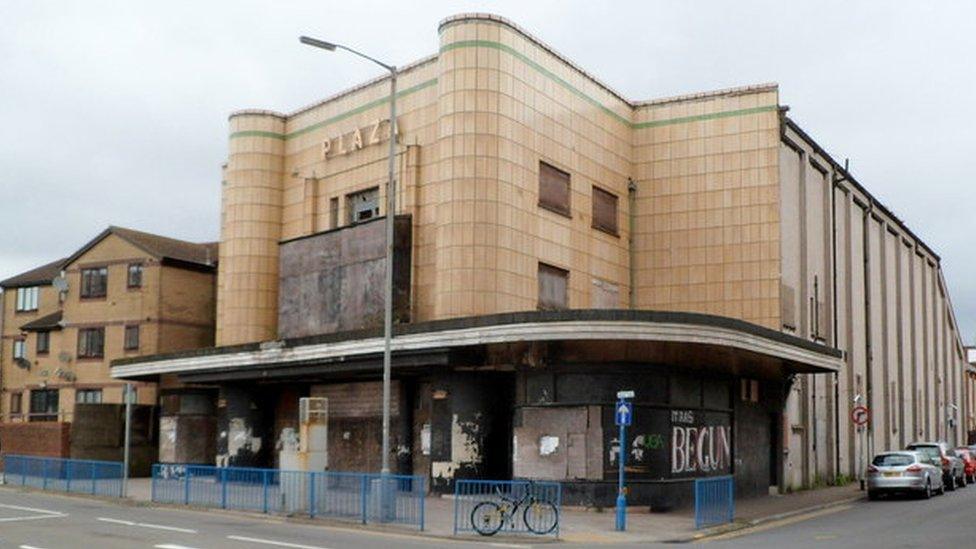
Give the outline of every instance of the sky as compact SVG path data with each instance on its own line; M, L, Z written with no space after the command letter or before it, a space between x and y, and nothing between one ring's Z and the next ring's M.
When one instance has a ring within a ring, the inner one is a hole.
M976 3L962 2L602 1L437 1L185 2L0 0L0 280L72 252L111 223L194 241L218 240L220 168L227 155L227 115L234 110L255 107L288 112L378 75L380 69L354 57L301 47L296 37L307 34L352 46L390 63L402 65L437 51L437 23L451 14L475 11L507 16L630 99L639 100L772 81L780 83L780 102L790 106L790 115L837 159L850 158L852 174L939 254L965 342L976 341L976 258L972 257L976 220L970 204L976 137L976 73L971 55L976 51Z

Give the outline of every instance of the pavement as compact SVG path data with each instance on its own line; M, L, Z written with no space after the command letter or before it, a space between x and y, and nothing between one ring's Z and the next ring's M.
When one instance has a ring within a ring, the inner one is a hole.
M394 538L396 547L474 545L528 546L554 543L552 537L516 536L482 538L476 535L453 537L453 499L430 497L426 503L427 528L425 532L395 527L362 526L357 523L295 517L290 518L249 513L195 509L151 504L149 479L133 479L129 484L129 500L95 499L8 487L0 488L0 548L22 546L47 549L78 546L65 542L88 538L97 540L100 547L166 546L170 549L235 546L241 548L242 538L264 540L269 547L325 548L350 547L388 547ZM628 515L628 531L616 532L613 527L614 515L612 508L603 512L567 507L561 512L560 541L584 546L614 544L643 546L656 543L699 542L710 536L730 535L794 516L814 514L863 500L863 495L853 486L799 492L794 494L750 499L737 502L737 522L704 531L695 531L691 512L649 513L633 507ZM45 523L59 525L56 529L45 528ZM259 542L247 542L258 548Z

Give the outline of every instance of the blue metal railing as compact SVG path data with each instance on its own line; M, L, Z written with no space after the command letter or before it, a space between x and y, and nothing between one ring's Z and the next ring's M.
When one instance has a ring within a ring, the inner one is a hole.
M5 482L10 485L28 486L47 490L116 497L122 497L123 464L119 462L67 459L17 455L2 455Z
M559 517L561 513L561 483L521 480L505 481L483 480L456 480L455 485L454 534L465 532L477 532L483 535L526 533L559 535Z
M735 514L734 487L734 479L731 475L722 477L704 478L695 479L694 483L695 501L695 529L708 526L732 522Z
M365 523L371 522L396 523L424 528L424 508L425 486L423 476L385 475L366 473L286 471L270 469L225 467L176 464L154 464L152 470L151 498L153 502L168 503L291 515L295 514L355 520Z

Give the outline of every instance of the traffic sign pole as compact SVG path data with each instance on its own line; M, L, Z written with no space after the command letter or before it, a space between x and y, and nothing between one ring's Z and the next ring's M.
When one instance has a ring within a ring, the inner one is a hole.
M626 531L626 506L625 469L627 456L626 433L626 427L632 423L633 409L628 399L635 397L634 391L621 391L617 393L618 400L615 407L615 422L619 427L618 466L618 494L616 502L616 531Z
M621 421L619 428L619 446L618 461L619 465L618 478L618 494L616 502L616 531L626 531L626 505L625 484L626 444L626 425Z

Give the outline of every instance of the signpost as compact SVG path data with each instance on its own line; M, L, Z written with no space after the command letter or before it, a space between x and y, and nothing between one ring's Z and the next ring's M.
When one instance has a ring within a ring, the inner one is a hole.
M632 399L635 395L634 391L619 391L617 394L618 400L615 406L615 424L619 426L618 477L618 494L616 504L616 530L623 532L626 528L626 503L625 470L627 452L626 447L626 427L631 425L633 417L633 404L627 399Z

